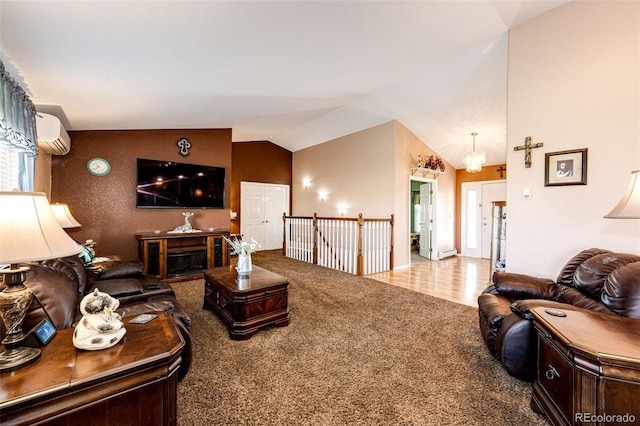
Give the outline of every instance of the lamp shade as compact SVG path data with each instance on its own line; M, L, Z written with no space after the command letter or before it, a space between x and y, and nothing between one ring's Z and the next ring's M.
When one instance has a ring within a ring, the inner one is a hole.
M640 219L640 170L631 172L631 180L626 192L622 198L612 211L607 214L604 218L625 219Z
M57 203L50 205L56 219L62 228L69 228L80 227L81 225L72 215L67 204L62 204Z
M44 193L14 192L0 192L0 264L15 264L25 262L49 259L77 254L81 251L81 247L67 235L56 219Z

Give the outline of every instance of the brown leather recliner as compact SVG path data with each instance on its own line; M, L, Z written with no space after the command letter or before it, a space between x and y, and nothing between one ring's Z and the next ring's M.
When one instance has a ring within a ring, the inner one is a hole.
M615 253L608 250L592 248L580 252L566 264L555 281L548 279L507 272L496 272L493 276L493 284L486 288L478 298L479 323L482 335L489 350L503 365L509 374L520 379L529 381L533 380L536 370L537 340L530 310L535 307L547 307L564 310L575 310L582 309L627 317L640 318L640 256L631 254Z
M105 263L99 268L86 268L78 256L71 256L66 258L49 260L29 265L30 269L26 275L25 285L33 290L35 296L23 324L23 330L28 331L46 316L52 321L56 329L72 328L83 316L79 310L79 301L96 288L118 299L121 304L117 311L125 317L153 311L171 311L175 324L185 340L185 345L181 355L182 361L178 375L181 380L189 370L192 360L192 345L189 333L191 326L191 320L184 308L176 299L174 291L169 284L153 276L145 274L143 265L140 261ZM0 320L0 341L5 335L4 326ZM0 280L0 290L5 287Z

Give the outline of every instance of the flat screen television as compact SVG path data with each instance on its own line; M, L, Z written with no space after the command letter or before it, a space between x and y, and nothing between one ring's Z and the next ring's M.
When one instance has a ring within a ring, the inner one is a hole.
M145 159L137 158L137 199L136 206L140 208L224 208L225 184L225 168L221 167L207 166L167 161Z

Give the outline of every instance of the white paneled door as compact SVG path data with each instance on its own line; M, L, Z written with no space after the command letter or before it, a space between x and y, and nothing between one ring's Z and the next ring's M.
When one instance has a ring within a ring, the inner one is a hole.
M476 182L462 183L462 215L461 219L462 243L462 256L484 258L490 258L491 224L491 205L492 201L504 201L506 198L506 185L505 181L490 181L486 182Z
M252 238L259 242L263 250L270 250L282 248L283 232L283 222L282 217L283 213L289 216L289 186L285 185L249 182L241 182L240 195L240 224L241 234L247 239Z
M419 255L428 259L435 260L433 245L433 198L432 183L426 183L420 186L420 236Z

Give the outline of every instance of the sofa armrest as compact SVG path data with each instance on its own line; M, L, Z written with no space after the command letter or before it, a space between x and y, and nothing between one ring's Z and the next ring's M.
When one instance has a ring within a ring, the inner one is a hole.
M511 311L523 318L529 320L534 320L533 316L530 311L531 309L540 307L561 310L581 310L581 308L567 304L550 300L538 299L528 299L524 300L518 300L511 304Z
M491 284L485 288L482 292L481 294L489 294L500 295L500 292L496 289L495 285Z
M557 289L556 283L549 279L533 277L528 275L505 272L494 272L493 277L493 283L496 289L501 295L514 300L521 299L552 299Z
M510 308L511 302L507 299L498 295L488 293L484 293L478 296L478 308L481 319L483 321L488 325L491 331L495 333L500 327L504 317L511 314L511 310Z

